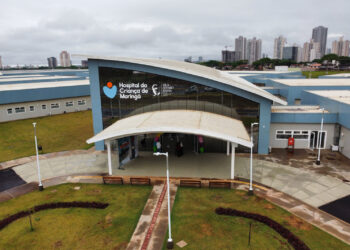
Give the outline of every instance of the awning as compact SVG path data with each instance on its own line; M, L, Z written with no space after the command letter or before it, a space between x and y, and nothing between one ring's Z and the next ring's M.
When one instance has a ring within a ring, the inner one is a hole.
M91 138L86 141L90 144L100 141L116 139L129 136L153 133L179 133L199 135L205 136L235 143L248 147L252 146L249 136L242 122L242 121L228 117L203 111L181 110L164 110L144 113L128 117L120 120L116 122Z

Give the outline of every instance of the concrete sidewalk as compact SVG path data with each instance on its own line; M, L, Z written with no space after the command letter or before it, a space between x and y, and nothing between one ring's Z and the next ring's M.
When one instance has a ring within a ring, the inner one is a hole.
M350 195L350 185L337 178L326 175L319 174L309 170L287 166L274 162L255 159L254 164L253 177L255 181L290 195L314 207L318 207L343 197ZM59 176L64 176L80 174L84 175L105 174L108 172L107 161L107 156L105 152L95 151L80 153L74 150L72 154L57 155L57 157L44 158L40 160L41 174L43 179L53 178ZM202 154L186 153L183 157L169 156L170 176L175 177L229 178L230 174L230 157L225 154L208 153ZM123 166L125 170L119 170L114 163L113 170L113 175L144 176L165 176L165 159L158 157L154 157L151 152L140 152L140 156L136 159ZM21 178L27 182L37 181L37 170L35 161L16 166L12 168ZM249 179L249 158L241 155L237 154L235 162L235 176ZM116 157L112 155L112 163L116 161Z

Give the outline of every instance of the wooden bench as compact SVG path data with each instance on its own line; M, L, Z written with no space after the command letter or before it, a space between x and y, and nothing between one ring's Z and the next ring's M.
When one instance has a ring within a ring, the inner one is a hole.
M223 181L210 181L209 184L209 188L231 188L231 182Z
M132 185L136 184L134 185L151 185L151 181L150 178L130 178L130 184Z
M199 187L200 189L201 185L201 181L199 180L193 180L184 179L180 180L180 186L185 187Z
M103 180L104 184L123 184L123 179L122 177L110 176L103 176Z

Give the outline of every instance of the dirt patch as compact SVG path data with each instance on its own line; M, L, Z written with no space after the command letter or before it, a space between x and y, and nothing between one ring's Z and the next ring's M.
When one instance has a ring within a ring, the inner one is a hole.
M54 248L59 248L63 246L63 245L62 241L58 241L54 243Z
M105 217L105 222L103 226L103 228L107 228L111 226L112 226L112 222L113 218L111 214L107 214Z
M266 209L274 209L275 208L272 204L268 203L266 205L265 203L263 207Z
M101 194L102 192L102 190L100 189L93 189L95 190L91 190L85 193L88 195L92 195Z
M291 216L286 217L285 219L288 225L289 225L300 230L307 230L305 231L311 230L312 226L309 224L305 222L297 217L291 215Z
M126 249L128 244L128 242L123 242L119 244L112 249L116 250L119 250Z
M202 231L203 236L211 236L212 234L212 226L209 224L201 224L200 227L201 233Z
M217 201L221 201L222 200L222 196L218 195L213 195L212 197L211 195L211 200Z

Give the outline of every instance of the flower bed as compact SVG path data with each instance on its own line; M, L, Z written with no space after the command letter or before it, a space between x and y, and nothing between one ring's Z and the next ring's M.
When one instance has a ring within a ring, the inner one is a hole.
M27 216L31 214L42 210L60 208L87 208L104 209L109 205L108 203L92 202L79 202L73 201L75 202L66 202L48 203L36 206L31 209L24 211L19 212L15 214L9 216L0 221L0 230L2 229L11 223L16 220Z
M218 215L222 215L237 216L248 218L263 223L273 229L289 242L294 248L295 249L306 250L310 248L295 235L287 229L277 222L265 216L258 214L241 211L229 208L224 208L220 207L215 209L215 211Z

